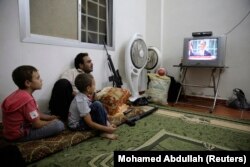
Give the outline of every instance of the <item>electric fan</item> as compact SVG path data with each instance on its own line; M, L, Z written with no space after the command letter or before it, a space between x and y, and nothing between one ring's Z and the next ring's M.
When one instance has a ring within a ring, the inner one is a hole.
M139 95L139 80L142 69L143 70L147 63L148 57L148 49L141 35L139 34L135 34L130 40L125 51L125 70L126 76L131 93L131 97L128 99L132 102L133 102L142 96Z
M142 92L146 90L148 86L148 79L147 74L150 73L155 73L157 69L161 66L161 54L158 48L151 46L149 46L148 49L148 57L147 62L145 68L141 71L140 80L140 88Z
M160 52L158 48L151 46L148 49L148 58L147 63L145 67L145 68L147 71L148 72L154 73L156 70L157 69L161 66L161 59L162 57Z

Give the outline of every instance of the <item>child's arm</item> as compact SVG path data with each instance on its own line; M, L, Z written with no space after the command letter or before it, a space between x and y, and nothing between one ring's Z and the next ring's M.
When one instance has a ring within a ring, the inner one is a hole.
M52 121L54 120L49 121L45 121L38 118L36 121L32 122L32 127L37 129L42 128L42 127L47 125L48 124Z
M43 128L41 127L45 126L54 120L57 119L57 116L53 115L49 115L39 111L38 110L40 118L39 117L36 121L32 123L32 126L35 128Z
M116 129L116 127L110 126L105 126L92 121L91 115L89 114L87 114L87 115L83 117L84 121L88 124L88 126L94 129L109 133L114 133L114 132Z
M41 120L48 121L53 120L57 118L57 116L53 115L49 115L42 112L39 112L40 118Z
M102 90L97 90L97 91L93 93L93 98L92 99L93 101L98 100L97 97L97 93L98 93Z

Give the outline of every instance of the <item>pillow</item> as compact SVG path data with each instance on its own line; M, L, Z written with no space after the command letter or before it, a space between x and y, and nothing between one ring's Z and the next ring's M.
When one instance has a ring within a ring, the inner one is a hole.
M164 75L165 76L161 76L158 74L152 73L148 73L149 81L148 88L145 93L148 94L146 95L152 98L149 98L149 102L153 102L161 104L167 104L167 100L169 87L171 80L170 78Z
M115 115L115 114L120 112L121 113L127 110L129 106L126 104L128 100L128 99L131 95L131 92L130 94L129 90L123 88L107 87L101 90L101 91L97 93L97 100L101 101L106 109L109 115Z
M138 106L130 106L128 109L131 111L129 112L126 114L125 114L122 112L117 113L112 116L109 116L108 118L111 124L114 124L118 126L122 124L127 121L127 119L135 117L144 113L144 111L142 107ZM146 109L145 111L147 111Z

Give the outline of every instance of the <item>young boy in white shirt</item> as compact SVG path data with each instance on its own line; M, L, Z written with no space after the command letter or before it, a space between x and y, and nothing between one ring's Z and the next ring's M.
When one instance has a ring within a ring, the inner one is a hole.
M68 126L73 130L89 130L94 129L100 131L101 138L102 137L104 137L112 140L117 139L117 135L114 134L116 127L115 125L111 125L108 121L107 117L107 113L104 107L100 101L93 101L93 97L95 92L95 81L92 75L90 74L84 73L78 75L75 80L75 84L79 92L75 97L71 103L69 110L68 122Z

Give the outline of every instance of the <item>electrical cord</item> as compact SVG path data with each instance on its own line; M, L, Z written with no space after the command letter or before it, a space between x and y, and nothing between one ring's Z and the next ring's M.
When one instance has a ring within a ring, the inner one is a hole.
M229 34L240 25L249 15L250 13L250 9L244 18L243 16L243 20L242 18L238 24L237 24L230 30L226 33L224 34L227 35Z

